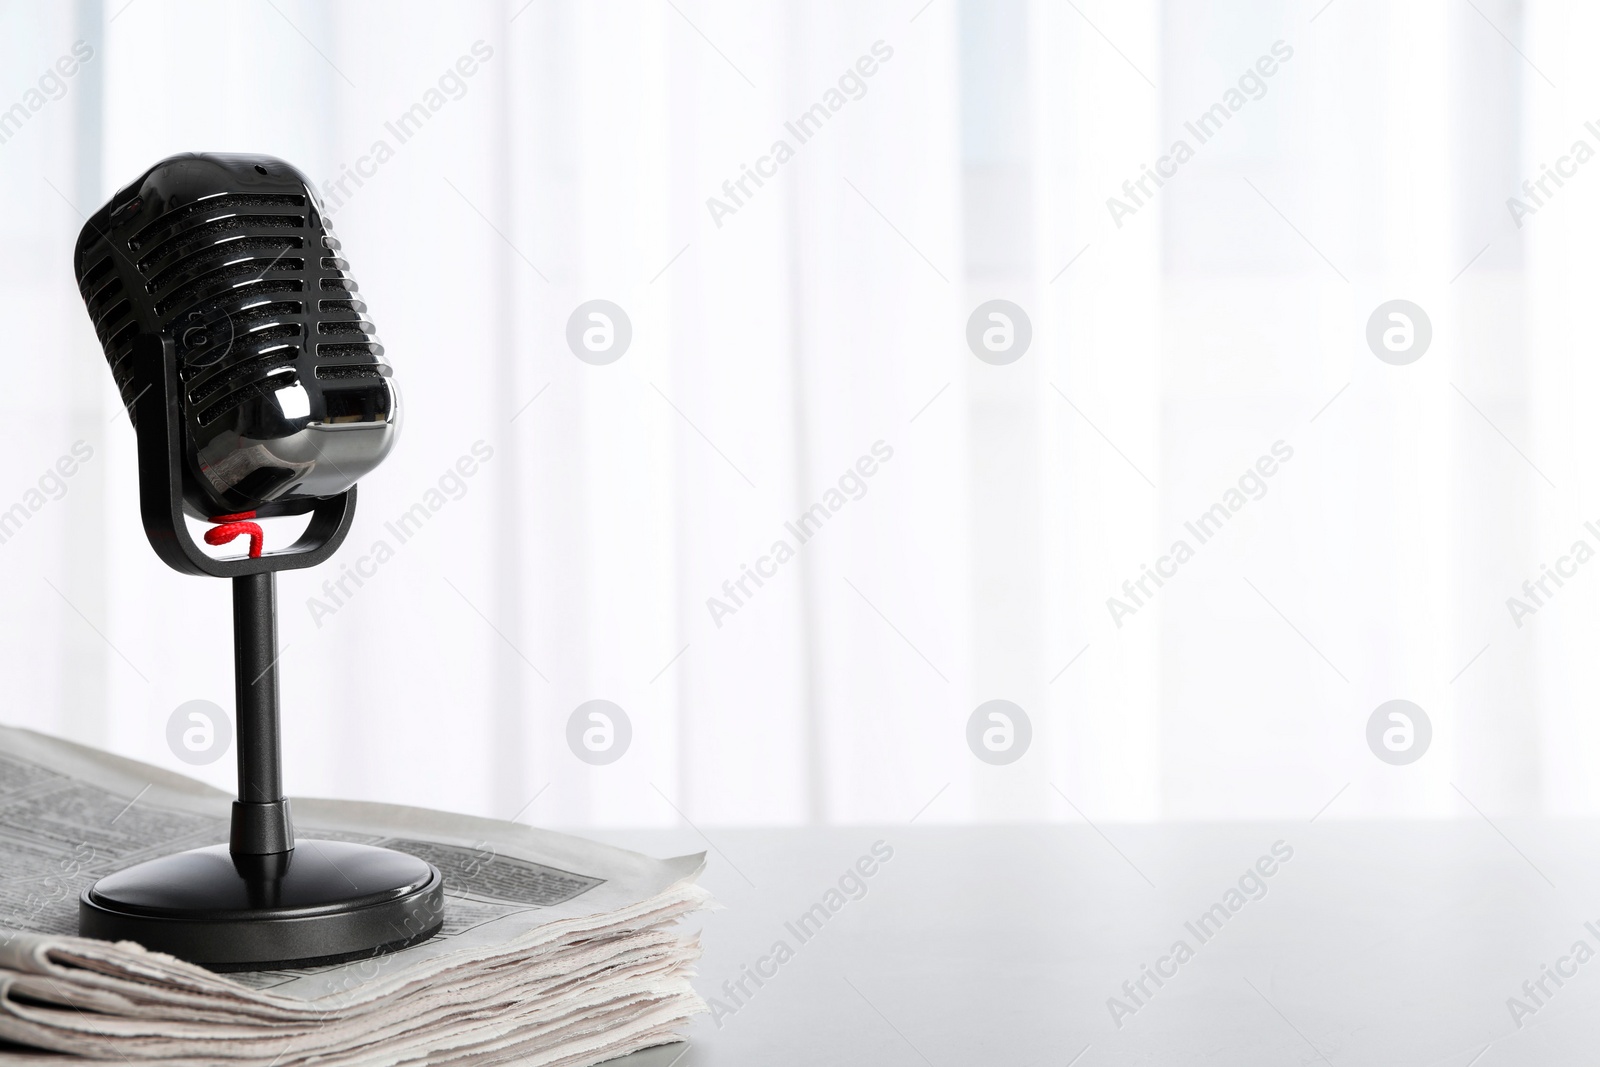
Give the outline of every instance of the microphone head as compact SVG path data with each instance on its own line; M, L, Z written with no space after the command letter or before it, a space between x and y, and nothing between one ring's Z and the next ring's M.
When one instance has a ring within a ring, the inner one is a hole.
M185 153L162 161L120 191L87 221L76 244L74 272L131 421L138 396L132 354L142 336L172 342L166 352L177 362L184 452L183 507L198 519L255 510L262 515L303 513L317 501L346 491L386 456L398 435L400 410L388 363L315 192L301 171L275 157Z

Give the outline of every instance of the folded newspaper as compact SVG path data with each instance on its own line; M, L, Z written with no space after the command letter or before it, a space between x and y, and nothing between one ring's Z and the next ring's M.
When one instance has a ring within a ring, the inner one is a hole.
M447 885L445 926L436 937L409 949L364 961L302 969L220 974L126 943L76 937L78 898L83 888L109 871L174 851L227 840L230 796L180 775L17 728L0 727L0 1064L60 1066L72 1057L144 1064L288 1067L292 1065L519 1064L579 1067L676 1040L689 1017L707 1009L688 981L701 954L697 935L682 932L679 921L714 902L697 883L705 855L661 860L513 823L382 804L295 799L296 830L310 837L377 843L422 857L443 871Z

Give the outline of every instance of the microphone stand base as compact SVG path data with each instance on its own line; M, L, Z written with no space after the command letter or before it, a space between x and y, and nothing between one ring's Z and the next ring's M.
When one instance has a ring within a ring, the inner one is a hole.
M444 917L443 877L433 865L405 853L352 842L301 840L292 851L265 855L234 855L223 845L200 848L147 861L103 877L83 892L78 908L81 935L110 941L129 940L216 971L262 970L330 964L380 955L423 942L439 931Z

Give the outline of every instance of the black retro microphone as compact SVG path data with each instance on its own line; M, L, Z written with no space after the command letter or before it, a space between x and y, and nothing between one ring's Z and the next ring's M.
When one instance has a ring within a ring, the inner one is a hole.
M389 365L312 186L295 167L269 156L186 154L164 159L119 192L85 223L73 259L78 284L137 436L141 517L150 543L162 560L183 573L232 578L239 799L234 803L229 843L158 858L104 876L80 896L80 932L86 936L131 941L224 971L336 962L398 949L433 936L443 923L443 878L433 865L401 852L345 841L296 841L280 768L275 572L322 563L342 544L353 519L357 482L390 452L399 429L399 404ZM266 553L256 518L310 514L306 529L291 546ZM194 543L184 516L218 523L203 539L215 546L249 535L248 554L215 559Z
M334 235L306 178L291 165L270 157L188 154L163 160L117 194L83 227L74 260L78 283L124 401L137 427L140 382L133 353L141 339L170 339L179 383L184 462L183 499L186 511L199 519L253 510L263 515L302 513L312 501L346 491L388 454L399 428L399 408L390 368Z

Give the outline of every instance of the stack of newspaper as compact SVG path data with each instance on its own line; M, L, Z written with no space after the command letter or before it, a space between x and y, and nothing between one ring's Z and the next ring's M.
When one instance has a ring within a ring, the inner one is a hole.
M61 1066L66 1057L179 1065L520 1064L578 1067L672 1041L692 1015L707 1009L688 983L701 952L697 937L679 929L681 919L713 903L697 882L704 855L661 860L515 824L411 808L351 802L295 800L297 834L379 844L426 858L445 874L447 923L438 936L410 949L365 961L306 969L220 974L124 943L77 938L78 896L87 885L109 871L171 852L226 840L230 796L182 776L19 729L0 727L0 1064Z

